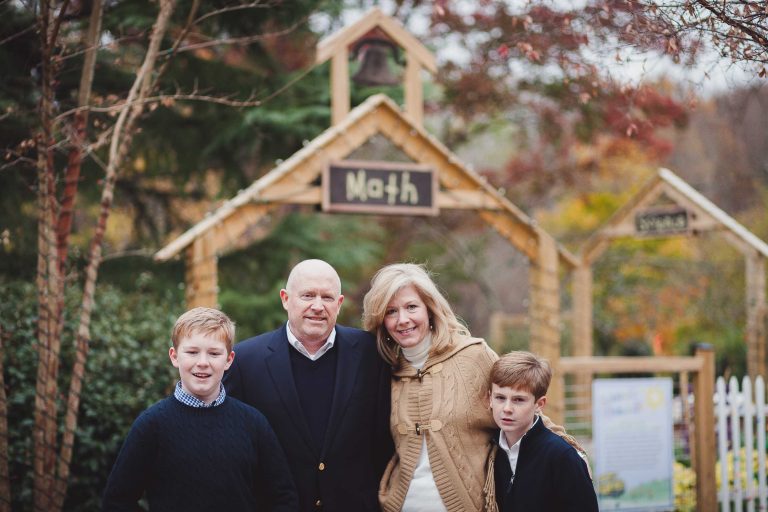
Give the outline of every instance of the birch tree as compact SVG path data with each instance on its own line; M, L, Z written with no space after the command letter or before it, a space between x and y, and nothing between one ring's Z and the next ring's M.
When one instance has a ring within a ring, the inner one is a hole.
M76 354L64 414L63 435L58 439L57 383L61 336L64 283L62 274L66 260L71 218L82 154L86 109L76 114L70 130L70 155L66 172L64 195L60 203L54 195L56 174L53 155L54 132L52 85L55 79L56 58L53 51L57 46L61 24L67 12L67 1L54 10L54 2L41 1L38 19L38 30L41 40L41 70L40 131L36 137L38 188L38 250L37 279L39 312L38 335L38 366L34 426L34 509L39 512L61 510L64 503L77 421L77 417L90 337L90 324L99 267L102 259L102 243L114 196L115 181L127 155L138 120L145 107L145 101L156 83L155 71L158 54L175 4L175 0L161 0L144 59L125 101L116 110L118 119L113 127L102 187L98 220L90 245L76 343ZM81 107L87 107L93 73L94 55L99 39L101 16L101 2L96 0L93 4L90 29L86 38L86 63L82 73L79 101Z

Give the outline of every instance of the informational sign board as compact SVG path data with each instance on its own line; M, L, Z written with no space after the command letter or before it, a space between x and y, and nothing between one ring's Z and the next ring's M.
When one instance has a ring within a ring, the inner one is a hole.
M423 165L377 161L340 161L331 163L325 170L323 176L323 210L334 212L361 212L391 214L438 215L437 198L437 177L434 171Z
M668 378L643 378L639 379L596 379L593 383L593 417L594 479L600 510L621 511L670 511L674 509L673 479L673 443L672 380Z
M688 212L685 208L669 207L663 208L654 208L638 212L635 216L635 230L638 235L645 235L649 236L686 233L689 227L688 216Z

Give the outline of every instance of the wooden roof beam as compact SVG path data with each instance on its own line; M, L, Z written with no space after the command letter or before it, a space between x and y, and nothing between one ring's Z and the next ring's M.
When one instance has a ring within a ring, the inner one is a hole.
M315 62L316 66L331 58L334 54L342 50L346 51L348 47L354 43L374 28L378 27L409 55L413 55L419 64L432 73L437 73L436 59L433 54L412 35L397 21L383 13L380 8L374 7L365 14L360 20L336 32L320 41L317 47Z

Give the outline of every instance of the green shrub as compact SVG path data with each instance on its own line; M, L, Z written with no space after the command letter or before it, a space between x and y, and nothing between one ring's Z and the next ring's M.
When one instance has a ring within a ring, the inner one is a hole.
M171 326L183 309L179 290L169 291L160 296L146 293L138 279L136 291L127 293L106 285L99 286L91 326L91 339L72 461L70 482L64 509L70 511L97 510L106 480L122 441L134 419L143 409L167 395L175 381L174 372L167 355ZM9 455L13 510L30 510L32 498L32 435L37 353L35 348L37 315L34 285L23 282L4 282L0 277L0 323L3 333L5 388L8 399ZM73 286L68 292L59 381L59 419L61 424L74 351L73 340L79 313L80 290Z

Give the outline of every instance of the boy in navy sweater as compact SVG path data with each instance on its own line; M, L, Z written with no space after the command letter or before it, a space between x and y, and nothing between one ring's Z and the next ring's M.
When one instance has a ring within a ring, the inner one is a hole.
M486 494L488 510L505 512L538 510L550 512L598 512L598 503L586 463L573 446L545 427L539 415L547 400L546 395L552 374L548 362L528 352L518 351L503 355L491 368L489 400L494 420L500 430L497 438L498 444L494 449L489 460Z
M130 430L110 474L102 500L102 511L139 511L139 502L144 496L150 511L269 511L292 512L298 509L298 497L285 457L275 435L265 417L256 409L226 395L220 380L233 361L234 324L223 312L209 308L194 308L178 318L172 332L172 346L169 351L171 362L179 370L180 378L173 394L144 411L136 420Z

